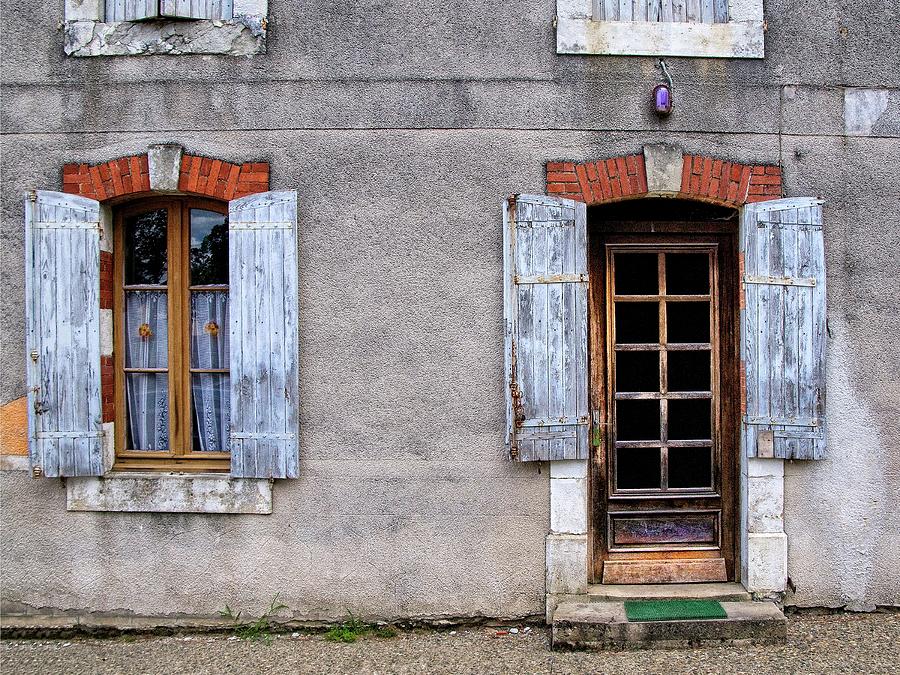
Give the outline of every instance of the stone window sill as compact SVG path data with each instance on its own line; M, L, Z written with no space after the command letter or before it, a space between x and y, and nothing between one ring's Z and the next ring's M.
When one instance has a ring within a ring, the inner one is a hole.
M226 475L210 473L197 473L193 474L121 472L113 471L102 477L66 478L67 511L200 513L241 514L272 514L272 481L265 479L235 479Z
M589 19L560 19L557 28L557 52L563 54L587 54L729 58L764 58L764 28L762 22L734 22L715 24L679 23L619 22L596 21Z
M140 55L162 55L211 54L241 56L266 53L267 20L264 15L242 15L226 20L152 21L128 22L106 22L90 20L67 20L64 25L65 44L64 50L67 55L78 57Z

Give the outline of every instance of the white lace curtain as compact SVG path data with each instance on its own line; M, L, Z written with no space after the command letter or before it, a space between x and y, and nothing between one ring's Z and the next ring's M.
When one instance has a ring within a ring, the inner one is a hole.
M155 369L167 367L168 333L167 296L164 291L132 291L126 293L126 319L125 323L126 367L131 368ZM169 449L169 418L168 377L166 373L128 373L126 377L126 385L129 449L155 451L165 451Z
M223 291L197 291L191 293L191 367L197 369L227 369L229 352L228 293ZM194 435L200 445L194 450L228 452L229 448L230 402L228 373L192 373L192 413L194 420Z

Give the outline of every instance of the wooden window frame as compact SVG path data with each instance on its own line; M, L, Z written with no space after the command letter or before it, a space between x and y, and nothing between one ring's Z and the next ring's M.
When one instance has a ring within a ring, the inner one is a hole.
M615 379L616 369L606 368L609 420L608 426L610 454L607 493L620 499L631 497L635 499L721 496L721 477L716 469L721 460L721 441L718 434L721 423L720 387L721 367L719 356L720 331L719 322L719 242L673 242L660 244L651 242L604 243L607 285L605 302L606 354L621 352L655 352L659 354L659 387L665 391L655 393L617 392ZM617 343L613 313L618 302L657 302L659 343L646 345ZM619 400L661 400L660 439L651 441L620 441L616 436L616 405ZM645 252L657 255L658 293L649 295L614 295L615 254ZM701 253L709 256L708 278L710 291L706 294L670 295L666 289L665 261L668 254ZM617 448L650 448L659 446L660 452L660 488L621 488L617 486ZM668 450L673 447L711 447L711 485L705 488L673 488L668 485L669 469ZM709 343L669 343L667 335L667 304L682 302L708 302L710 306ZM710 351L711 366L709 391L668 391L668 356L671 351ZM710 439L673 440L668 439L668 400L711 400Z
M228 215L228 202L198 198L173 196L152 198L131 203L116 209L114 221L114 292L113 296L115 420L115 470L196 471L227 472L230 468L230 452L193 451L191 424L191 375L196 369L190 369L190 294L192 290L209 290L210 286L190 286L190 209L202 209ZM168 349L167 362L169 407L169 451L130 450L126 448L125 342L125 290L140 290L140 286L126 288L124 283L125 269L125 218L161 208L168 210L167 247L167 277ZM228 284L215 286L216 290L230 292Z

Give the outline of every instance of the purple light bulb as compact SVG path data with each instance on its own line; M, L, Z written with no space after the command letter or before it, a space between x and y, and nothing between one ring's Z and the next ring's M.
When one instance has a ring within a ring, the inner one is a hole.
M655 111L660 115L667 115L671 113L672 109L672 97L670 88L664 84L659 84L654 88L653 93Z

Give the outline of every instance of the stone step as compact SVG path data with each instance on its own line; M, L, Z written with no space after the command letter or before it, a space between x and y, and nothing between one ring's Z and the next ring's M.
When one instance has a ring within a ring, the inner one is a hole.
M739 583L731 582L729 583L697 583L663 584L608 585L598 584L588 586L587 600L592 602L603 601L704 599L726 602L752 601L751 594Z
M787 622L781 611L772 602L721 602L728 617L721 619L629 622L622 601L598 601L594 602L564 602L559 605L553 615L552 628L552 648L556 650L610 650L694 647L721 644L774 644L786 642Z

